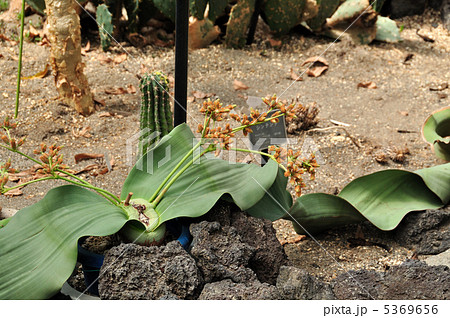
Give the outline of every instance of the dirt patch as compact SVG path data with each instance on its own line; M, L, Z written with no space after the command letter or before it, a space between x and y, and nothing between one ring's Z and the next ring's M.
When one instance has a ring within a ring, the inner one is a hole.
M283 99L289 100L298 97L302 105L316 102L319 108L319 129L332 126L331 119L348 124L347 131L332 129L292 135L300 149L306 141L315 148L321 167L318 171L316 180L308 183L305 193L315 192L336 193L354 178L387 168L414 170L443 163L434 157L428 145L421 139L420 128L425 119L431 112L449 105L449 88L437 92L429 89L450 81L450 34L442 27L438 12L430 10L423 15L396 20L399 25L405 25L401 36L406 40L396 44L377 43L359 47L345 39L332 45L332 40L322 37L291 34L283 39L283 47L276 49L271 47L263 27L257 32L254 44L242 50L227 49L221 43L191 52L189 58L189 92L197 91L214 94L226 104L238 104L237 111L247 111L246 97L276 94ZM96 98L101 102L96 113L89 117L82 117L66 106L59 103L52 77L22 81L22 86L18 136L28 136L24 151L31 154L41 142L62 144L66 162L78 170L95 163L95 159L75 163L74 156L79 153L103 153L106 160L114 159L113 170L105 174L92 175L84 172L83 178L118 195L136 154L127 152L127 143L137 146L133 136L138 132L140 92L133 93L132 87L138 88L138 75L145 71L160 70L174 76L174 48L147 47L140 50L122 43L106 54L97 46L85 54L86 73ZM399 247L393 241L391 246L396 252L389 252L378 246L363 246L348 250L346 240L354 229L320 235L316 239L347 269L360 267L378 269L399 263L412 255L412 251ZM0 80L1 86L0 117L12 114L15 94L18 48L14 41L0 42ZM316 259L318 247L314 240L309 239L302 242L285 245L286 251L297 265L325 279L335 277L334 260ZM27 186L20 197L0 197L0 207L20 209L40 200L46 192L61 182L46 182ZM49 48L32 43L25 43L23 74L29 76L43 70L49 58ZM306 68L301 66L308 57L322 55L329 64L328 70L318 78L303 76L303 81L292 82L291 69L300 75ZM192 97L188 103L188 124L194 129L202 120L197 108L202 100ZM278 221L276 225L280 239L297 238L288 222ZM0 162L12 157L14 168L27 169L31 164L18 157L0 150ZM408 147L409 152L402 163L392 161L389 154ZM237 91L232 87L235 79L249 86L247 90ZM386 164L380 164L375 158L381 151L387 155ZM378 88L358 88L358 84L373 81ZM126 50L128 58L118 64L113 61ZM436 41L427 42L417 35L416 29ZM126 93L116 95L110 93L119 88L124 88ZM368 262L365 250L370 250L373 255Z

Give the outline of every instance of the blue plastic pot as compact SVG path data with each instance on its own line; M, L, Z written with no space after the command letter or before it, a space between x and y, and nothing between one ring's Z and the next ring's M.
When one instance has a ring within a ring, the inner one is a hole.
M78 245L78 262L81 263L85 281L85 283L88 288L89 293L97 296L99 295L98 288L98 278L101 266L103 265L104 255L98 254L85 249L81 246L86 239L86 237L84 237L79 240ZM192 239L189 230L189 225L183 223L177 219L175 219L166 223L167 229L174 237L178 236L178 240L185 250L187 250L189 246Z

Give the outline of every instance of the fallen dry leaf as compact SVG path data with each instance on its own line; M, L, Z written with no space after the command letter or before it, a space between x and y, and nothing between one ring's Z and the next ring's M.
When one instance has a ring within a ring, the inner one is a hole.
M21 80L26 80L30 79L43 78L49 73L49 64L46 64L46 65L43 71L41 71L31 76L25 77L21 77Z
M328 68L328 64L327 60L322 57L318 56L314 56L307 59L303 62L301 66L303 66L307 64L312 63L308 68L306 72L307 75L311 77L318 77L324 73Z
M94 96L93 99L95 103L99 104L104 107L106 105L106 101L103 99L98 98Z
M86 127L81 128L83 129L78 129L72 128L72 133L75 138L82 137L89 138L93 136L89 132L91 129L91 127L89 126Z
M297 243L304 239L305 237L306 239L306 235L299 235L294 238L286 240L280 240L280 243L282 246L286 244L292 244Z
M324 66L326 65L322 66L313 66L306 71L306 74L311 77L318 77L328 69L328 66Z
M216 95L215 93L205 93L201 91L199 91L195 90L197 91L192 91L191 93L195 98L202 99L209 98Z
M329 65L327 61L327 60L320 56L314 56L307 59L303 62L301 66L303 66L310 63L320 63L327 66Z
M108 55L103 54L99 54L97 57L97 58L103 66L103 64L106 64L110 63L114 60L112 58L107 56Z
M90 172L90 175L93 176L102 175L107 173L113 169L114 165L114 158L111 158L109 165L105 161L103 157L99 158L97 158L97 163L88 165L82 169L73 173L76 175L86 172Z
M280 47L282 45L282 41L280 40L274 39L270 37L269 38L269 42L272 48L273 47Z
M408 53L404 59L403 64L405 64L411 60L412 60L412 59L414 56L414 54L410 53L409 54Z
M377 86L374 82L370 81L367 82L364 82L358 83L357 88L358 88L362 87L360 88L376 89L377 87Z
M29 34L28 32L29 39L34 39L34 38L39 36L40 34L39 30L38 32L30 23L29 28Z
M233 86L234 90L246 90L250 88L242 82L235 79L233 83Z
M113 58L113 62L116 64L120 64L126 60L127 60L127 53L122 53L120 54L119 54Z
M16 189L11 190L3 194L6 196L9 197L17 196L21 196L23 193L20 188L16 188Z
M432 84L432 86L430 86L429 90L432 91L442 91L448 88L449 86L447 82L442 82L444 83L436 84L438 85Z
M6 36L4 34L0 34L0 40L5 41L11 41L11 39L10 39Z
M432 43L436 41L435 40L431 38L426 35L423 35L419 33L419 30L421 29L417 29L416 32L416 34L424 40L424 41Z
M90 41L88 41L86 45L86 46L81 48L81 53L82 55L86 55L86 53L90 51Z
M97 172L102 175L103 175L107 173L108 171L109 173L109 171L108 167L103 167Z
M296 73L293 69L292 67L290 70L290 74L288 78L289 79L293 80L294 81L303 81L303 78Z
M99 113L99 117L101 118L102 117L113 117L114 115L114 113L108 112L101 112L103 113Z
M137 33L132 33L128 35L128 39L132 45L136 47L141 48L147 45L148 43L147 39L143 36Z
M84 172L88 172L97 168L98 166L98 164L90 164L88 165L82 169L78 171L77 171L73 174L77 175L80 174Z
M193 102L195 101L195 97L193 96L188 96L187 99L187 101L192 103Z
M85 153L75 154L75 163L77 163L83 160L94 159L103 158L104 156L105 155L101 154Z
M137 90L136 89L132 84L131 84L127 86L127 92L130 94L135 94Z
M20 185L27 182L40 178L38 177L35 175L36 176L32 176L20 178L19 182L18 180L18 185Z
M107 94L112 95L117 95L128 94L128 90L122 87L117 87L115 88L106 88L104 92Z

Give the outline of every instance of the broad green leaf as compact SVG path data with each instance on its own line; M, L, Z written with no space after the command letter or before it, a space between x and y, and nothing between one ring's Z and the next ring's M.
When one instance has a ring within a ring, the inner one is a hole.
M386 170L367 175L356 179L351 182L336 196L320 193L306 195L298 198L289 212L294 219L296 230L299 234L316 233L340 225L357 222L366 219L382 230L393 230L408 212L414 211L439 208L446 204L450 201L450 164L446 164L413 172L398 170Z
M72 185L67 185L51 189L44 198L37 203L19 211L4 228L0 229L0 299L45 299L50 297L58 291L71 274L75 266L77 257L77 242L80 237L87 236L103 236L115 233L126 223L127 217L124 211L98 195L88 190Z
M269 220L274 221L283 217L287 214L292 205L292 196L286 189L288 179L284 175L283 169L279 168L278 174L276 179L272 186L268 190L264 196L260 201L250 208L244 211L255 217L264 218Z
M8 224L10 220L10 218L6 218L8 219L4 219L0 220L0 228L5 227L3 226L7 226L5 225Z
M450 161L450 107L446 107L435 112L428 117L425 122L422 128L422 133L423 137L431 146L436 156L447 161Z
M360 222L366 219L347 201L337 196L323 193L314 193L304 195L298 198L290 210L288 215L283 218L291 220L297 233L302 234L312 234L321 232L333 227Z
M443 164L445 165L440 165L415 171L419 175L421 176L428 188L432 190L441 200L445 204L450 202L450 164Z
M369 221L382 230L390 230L394 229L408 212L440 207L444 204L435 193L428 188L422 178L418 175L407 171L397 170L385 170L364 176L355 180L347 185L338 196L349 202L363 214ZM448 190L450 190L450 184Z
M253 164L238 164L218 159L212 159L208 157L203 157L186 170L174 183L157 206L156 210L160 215L160 223L171 219L184 216L191 217L197 217L206 213L216 202L222 196L227 193L231 195L232 199L243 211L256 204L265 194L265 190L273 184L277 175L278 166L275 162L271 161L262 168ZM121 197L125 198L129 192L133 192L133 198L142 198L148 200L157 189L159 185L177 164L192 148L198 142L186 123L176 127L153 148L136 163L125 182Z

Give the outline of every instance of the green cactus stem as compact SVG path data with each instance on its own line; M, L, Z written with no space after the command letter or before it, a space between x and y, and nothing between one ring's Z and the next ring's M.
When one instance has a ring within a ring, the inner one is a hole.
M385 2L385 0L377 0L376 2L372 4L374 10L378 12L380 12Z
M209 7L208 18L213 22L215 22L217 18L224 14L225 10L229 4L229 0L209 0Z
M255 9L255 0L240 0L237 4L233 6L228 23L227 27L226 36L226 42L227 46L235 48L242 48L246 42L248 29L250 24L253 13Z
M395 43L401 41L402 41L402 39L400 35L400 32L396 24L396 22L386 17L378 16L376 23L376 40L391 43Z
M369 0L347 0L341 5L339 7L334 13L327 21L327 25L330 27L343 23L353 22L357 18L364 12L368 13L372 9L368 9L369 5Z
M149 75L147 74L143 76L140 82L140 87L142 95L140 122L141 133L139 150L141 155L147 152L151 145L158 141L164 136L168 134L173 128L173 123L172 114L170 106L169 86L169 82L166 76L160 72L155 72Z
M316 0L316 1L319 6L318 14L314 17L311 19L307 21L308 26L313 30L315 31L320 30L325 23L327 18L331 17L338 7L340 3L340 0Z
M199 20L202 20L204 17L205 12L208 2L208 0L189 0L189 6L190 14Z
M96 14L96 19L99 26L99 33L102 47L103 51L107 50L111 44L111 36L113 32L112 15L108 8L105 4L102 4L97 7Z
M278 34L284 34L288 33L290 29L302 22L303 14L307 0L266 0L262 9L262 13L261 14L266 23L268 24L271 30Z
M176 0L153 0L154 5L162 14L168 18L173 22L175 22L176 8Z
M136 33L138 30L138 18L139 4L139 0L125 0L124 2L124 6L127 12L128 18L128 32L131 33Z

